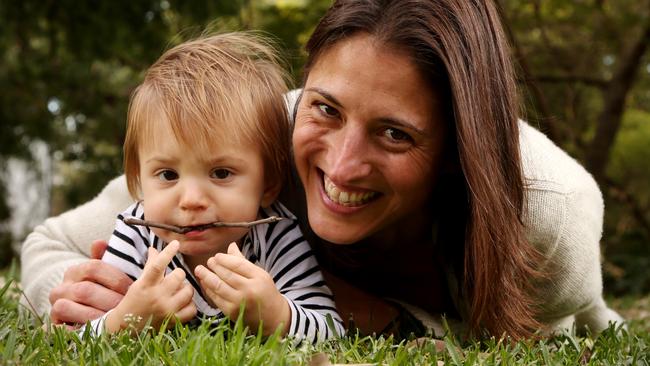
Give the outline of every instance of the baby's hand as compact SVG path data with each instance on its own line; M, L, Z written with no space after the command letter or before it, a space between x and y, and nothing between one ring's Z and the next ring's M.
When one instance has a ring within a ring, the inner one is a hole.
M288 331L291 314L288 302L276 288L272 278L266 271L247 260L242 254L235 243L231 243L228 249L228 254L219 253L207 260L207 268L200 265L196 267L195 274L205 293L224 314L234 320L238 317L241 303L245 305L244 323L254 331L258 330L259 322L262 322L264 335L272 334L282 323L281 331L284 336Z
M132 325L139 331L151 317L151 326L158 328L164 320L170 317L169 325L174 324L177 319L184 323L194 317L196 313L196 308L192 300L193 290L190 284L184 282L185 274L183 270L178 268L165 277L165 269L177 252L179 247L178 241L172 241L159 253L153 248L149 247L148 259L143 270L141 277L132 284L123 299L107 317L105 325L108 332L114 332ZM126 324L124 317L130 313L136 321Z

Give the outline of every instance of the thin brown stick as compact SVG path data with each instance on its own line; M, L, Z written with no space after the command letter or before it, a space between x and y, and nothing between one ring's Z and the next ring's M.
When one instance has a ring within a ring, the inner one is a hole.
M215 222L202 225L192 226L177 226L143 220L133 217L125 217L123 220L126 224L159 228L167 230L180 234L184 234L196 230L200 231L212 228L227 227L240 227L249 228L256 225L276 222L282 220L282 217L271 216L267 218L249 222Z

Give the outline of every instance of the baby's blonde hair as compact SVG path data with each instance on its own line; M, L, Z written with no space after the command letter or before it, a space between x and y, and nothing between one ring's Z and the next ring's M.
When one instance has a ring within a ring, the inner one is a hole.
M127 131L124 147L124 166L129 192L133 198L139 199L140 181L139 149L146 143L164 144L164 141L147 141L152 138L154 129L170 128L178 141L194 151L209 151L209 146L225 141L246 142L259 146L263 156L266 184L283 184L288 171L290 148L289 124L284 99L287 90L287 76L281 67L277 53L268 40L256 33L244 32L235 32L204 37L185 42L165 52L147 71L144 80L132 94L127 117Z

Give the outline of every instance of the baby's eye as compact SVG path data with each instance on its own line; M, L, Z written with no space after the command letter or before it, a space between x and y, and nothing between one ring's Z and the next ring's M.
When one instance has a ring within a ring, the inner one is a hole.
M326 104L322 103L318 103L317 106L320 111L325 115L329 117L336 117L340 114L339 113L336 109Z
M161 171L157 174L158 178L163 181L171 181L176 180L178 179L178 175L175 171L167 169Z
M216 169L212 171L211 176L212 178L221 180L226 179L231 175L231 172L229 170L219 168L221 169Z
M386 128L383 133L386 137L395 142L408 142L413 141L413 140L410 135L398 129L392 128Z

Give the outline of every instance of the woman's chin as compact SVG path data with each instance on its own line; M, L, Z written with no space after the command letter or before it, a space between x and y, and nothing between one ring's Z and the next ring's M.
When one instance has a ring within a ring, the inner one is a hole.
M330 243L338 245L349 245L357 242L368 236L367 229L358 230L348 222L337 222L336 220L318 219L319 218L312 219L310 216L309 221L310 225L314 233L320 238Z

